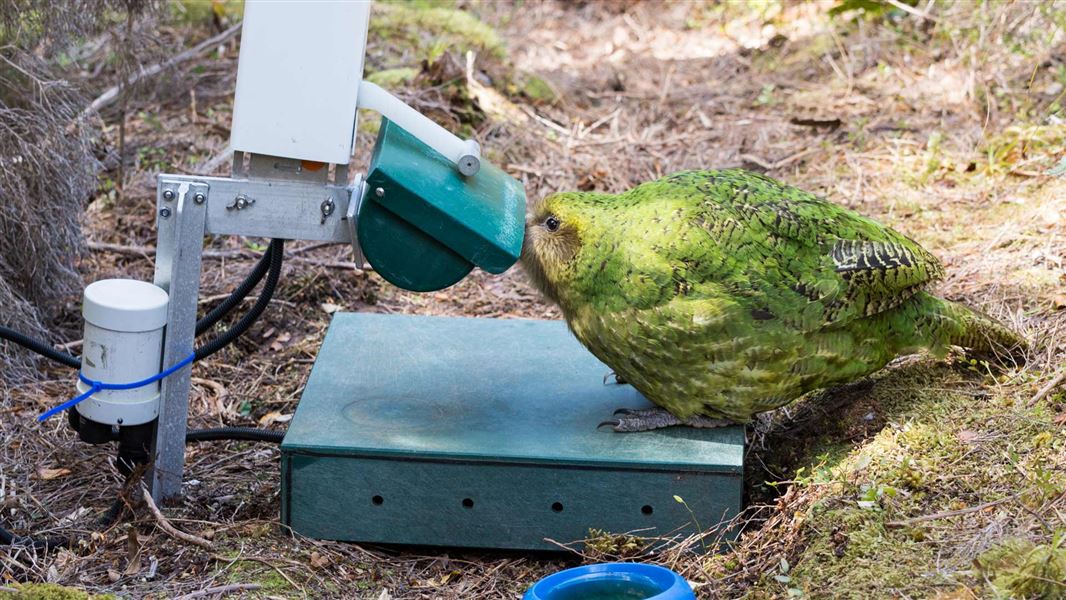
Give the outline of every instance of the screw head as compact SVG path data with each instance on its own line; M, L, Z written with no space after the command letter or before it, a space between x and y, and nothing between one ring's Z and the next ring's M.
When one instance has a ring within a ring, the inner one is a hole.
M163 199L167 201L172 201L175 196L174 190L168 189L163 191L162 195Z
M375 190L375 194L378 198L382 198L385 194L385 192L383 188L378 186Z
M162 207L164 208L161 208L159 213L162 218L169 218L171 214L171 210L166 207Z
M196 193L193 198L196 205L202 204L206 201L206 197L205 194L201 193Z

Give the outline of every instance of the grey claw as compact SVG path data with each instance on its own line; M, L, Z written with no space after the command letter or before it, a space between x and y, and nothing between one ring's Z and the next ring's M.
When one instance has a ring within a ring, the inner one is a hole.
M609 426L614 429L620 425L620 421L616 420L607 420L609 421L604 421L597 425L597 429L601 428L605 426Z
M624 408L619 408L613 412L613 415L628 415L633 413L634 411L632 409Z
M613 377L617 378L616 377L616 375L612 372L605 374L603 378L603 384L604 386L609 385L608 380Z

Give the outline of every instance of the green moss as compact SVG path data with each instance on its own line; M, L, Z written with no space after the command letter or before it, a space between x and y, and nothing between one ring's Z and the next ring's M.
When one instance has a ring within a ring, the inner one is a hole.
M260 562L236 559L233 563L226 566L225 579L231 583L253 583L261 586L256 592L257 596L283 595L295 591L292 585L278 570ZM236 552L232 552L232 558L237 558Z
M984 553L976 562L998 598L1024 598L1061 599L1066 597L1066 531L1059 531L1050 543L1038 545L1029 540L1017 539L1007 541Z
M825 55L834 51L836 46L832 34L823 32L814 35L799 45L786 45L780 48L770 48L755 52L753 59L753 67L762 73L770 73L795 70L799 70L808 65L821 67L820 63Z
M370 57L383 69L410 66L424 60L433 63L446 50L461 55L470 50L499 59L504 58L506 54L503 43L494 29L466 11L443 7L434 3L375 3L369 26L370 40L379 42L381 58Z
M803 554L800 562L793 570L788 587L802 590L805 595L816 597L830 589L834 598L864 598L909 596L926 591L932 586L951 584L934 573L916 578L916 572L921 572L937 559L933 548L907 536L886 530L882 515L872 510L857 510L851 507L829 508L817 507L811 518L814 524L833 524L826 535L818 535Z
M1029 543L1013 542L982 555L975 570L969 544L959 542L960 532L976 532L1019 511L1018 502L1035 511L1046 506L1066 488L1066 470L1060 459L1066 443L1053 422L1057 410L1046 401L1030 408L1016 397L1032 397L1023 384L1036 376L1028 372L980 373L969 370L967 359L949 361L925 360L879 373L872 389L854 394L838 407L827 407L801 430L767 442L768 449L760 459L786 473L795 473L790 484L800 486L810 503L800 505L792 520L801 524L803 540L789 568L767 571L748 594L752 597L926 597L939 591L970 590L980 596L1061 598L1066 555L1061 531ZM872 432L866 439L856 424L867 421ZM997 385L995 380L1012 380L1023 389ZM995 505L983 510L965 510L991 501ZM808 398L802 402L825 402L828 398Z
M170 11L174 19L180 23L193 24L209 24L218 19L235 22L243 18L243 0L176 0L167 3L167 7Z
M985 167L989 172L996 173L1007 172L1021 164L1025 165L1024 170L1045 171L1054 165L1056 160L1066 151L1066 124L1046 125L1017 125L1006 128L1003 132L988 139L981 149L987 161Z
M84 591L55 584L14 584L8 586L17 591L11 592L0 592L0 598L15 600L102 600L114 598L110 595L94 596Z
M532 74L526 73L522 73L517 75L514 82L508 86L507 91L509 95L514 96L521 95L528 99L535 104L553 104L558 100L558 96L555 90L544 80Z
M476 68L479 77L485 75L497 89L506 90L515 85L511 67L505 64L506 53L502 40L493 28L480 20L474 13L458 9L450 2L425 1L421 2L387 2L375 3L370 21L365 77L387 88L407 87L432 87L448 100L428 115L459 135L469 137L476 126L485 120L487 111L480 106L472 88L490 89L483 84L468 84L465 69L467 52L472 52L477 55Z
M385 88L393 88L398 87L414 79L418 74L419 70L409 67L402 67L398 68L388 69L369 74L366 78L369 81Z
M648 541L632 535L624 534L615 534L596 529L590 529L585 544L586 551L604 558L614 560L639 556L647 551Z

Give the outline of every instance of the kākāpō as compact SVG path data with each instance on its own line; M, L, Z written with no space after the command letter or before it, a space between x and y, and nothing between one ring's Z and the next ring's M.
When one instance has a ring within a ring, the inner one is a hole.
M1023 337L987 316L923 290L943 275L942 264L915 241L881 224L794 187L744 170L685 171L615 194L589 192L555 193L538 202L530 211L521 261L536 286L561 308L572 332L590 351L659 408L624 412L611 423L617 431L638 431L679 424L706 427L748 422L755 414L785 405L809 391L852 381L884 367L892 358L924 348L942 356L950 345L992 355L1014 353L1026 346Z

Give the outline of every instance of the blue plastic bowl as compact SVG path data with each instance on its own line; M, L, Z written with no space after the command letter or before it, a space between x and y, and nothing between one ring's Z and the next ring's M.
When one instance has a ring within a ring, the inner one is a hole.
M677 573L659 566L636 563L603 563L568 569L544 578L532 586L525 594L524 600L695 600L695 595L687 582Z

